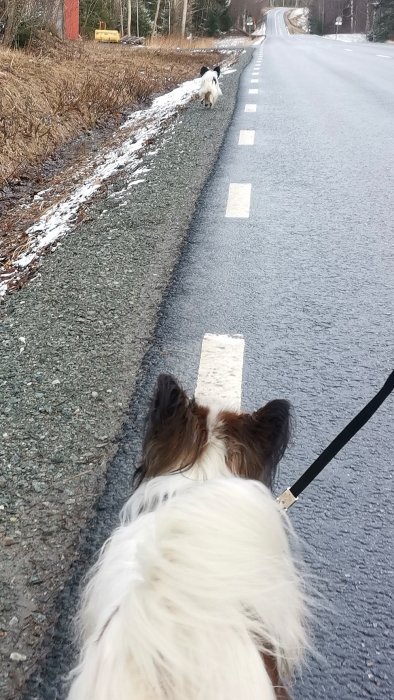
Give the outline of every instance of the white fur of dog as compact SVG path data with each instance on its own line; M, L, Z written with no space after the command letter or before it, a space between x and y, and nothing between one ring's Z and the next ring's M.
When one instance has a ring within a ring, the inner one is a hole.
M307 612L304 584L288 540L293 538L286 514L279 507L268 486L244 474L243 449L247 455L256 440L256 464L262 480L269 483L288 438L288 402L273 401L252 415L210 411L188 399L176 381L162 374L151 410L145 440L140 485L122 510L121 524L104 546L84 593L79 620L82 648L79 666L75 670L68 700L275 700L275 688L263 659L266 653L274 660L280 678L287 682L302 660L307 644L306 624Z
M199 96L202 103L206 106L213 107L215 104L218 98L222 93L219 84L220 67L218 66L211 70L204 66L200 69L201 80L201 84L199 92Z

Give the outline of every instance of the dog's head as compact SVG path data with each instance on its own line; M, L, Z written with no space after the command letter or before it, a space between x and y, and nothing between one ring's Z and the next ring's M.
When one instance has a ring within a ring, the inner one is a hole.
M200 75L202 78L204 74L211 70L208 67L204 66L200 69ZM215 72L216 72L218 78L220 75L220 66L216 66L213 70Z
M164 374L159 376L147 418L143 449L143 459L138 475L138 482L176 471L185 471L195 465L201 463L210 446L214 443L223 447L222 453L228 470L237 476L261 481L271 489L276 472L277 466L285 451L289 439L291 418L290 405L286 400L274 400L250 414L214 409L197 404L194 398L190 399L178 383L171 375Z

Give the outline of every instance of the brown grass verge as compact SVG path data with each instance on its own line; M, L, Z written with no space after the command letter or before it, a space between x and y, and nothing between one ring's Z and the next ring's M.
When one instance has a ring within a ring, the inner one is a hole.
M89 129L107 117L116 115L147 102L154 94L171 89L184 80L196 77L202 62L201 53L183 50L144 48L138 48L116 45L97 44L93 42L62 43L54 39L52 44L36 45L34 53L0 49L0 187L6 182L21 175L30 166L36 164L51 154L61 145L71 140L85 129ZM220 61L220 54L214 50L204 54L204 62L212 64Z
M214 49L217 44L217 39L209 37L201 37L193 39L182 38L171 35L169 36L161 36L157 35L146 40L146 46L152 48L172 50L180 49L193 50L199 49L210 50Z

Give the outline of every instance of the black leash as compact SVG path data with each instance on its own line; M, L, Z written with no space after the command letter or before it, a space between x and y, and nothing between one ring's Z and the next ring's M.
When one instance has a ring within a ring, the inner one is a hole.
M298 499L298 497L306 488L320 473L324 468L351 439L365 424L372 416L394 389L394 371L392 371L382 388L374 397L350 422L341 432L326 448L321 454L295 483L280 495L277 500L283 507L287 511Z

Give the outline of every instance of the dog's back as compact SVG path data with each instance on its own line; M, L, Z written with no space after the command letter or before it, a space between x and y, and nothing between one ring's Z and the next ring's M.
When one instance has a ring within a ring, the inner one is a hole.
M178 493L162 502L156 510L140 514L135 521L127 522L116 531L104 551L88 588L82 613L85 644L81 663L68 700L209 700L274 700L275 694L260 655L263 651L296 664L305 645L303 621L304 605L302 590L289 548L286 520L268 489L260 484L231 476L197 483L178 476ZM161 491L164 476L149 482L150 494Z
M289 679L306 649L304 588L289 546L290 527L286 516L280 509L269 488L289 439L290 407L286 400L273 400L249 415L200 405L186 394L171 375L160 375L146 423L141 464L137 472L137 489L122 512L122 523L105 546L86 586L79 622L82 641L80 664L75 673L68 700L213 700L274 700L274 687Z
M199 92L200 99L204 106L213 107L215 104L218 98L222 93L219 84L220 67L218 66L211 70L204 66L200 69L201 80L201 84Z

